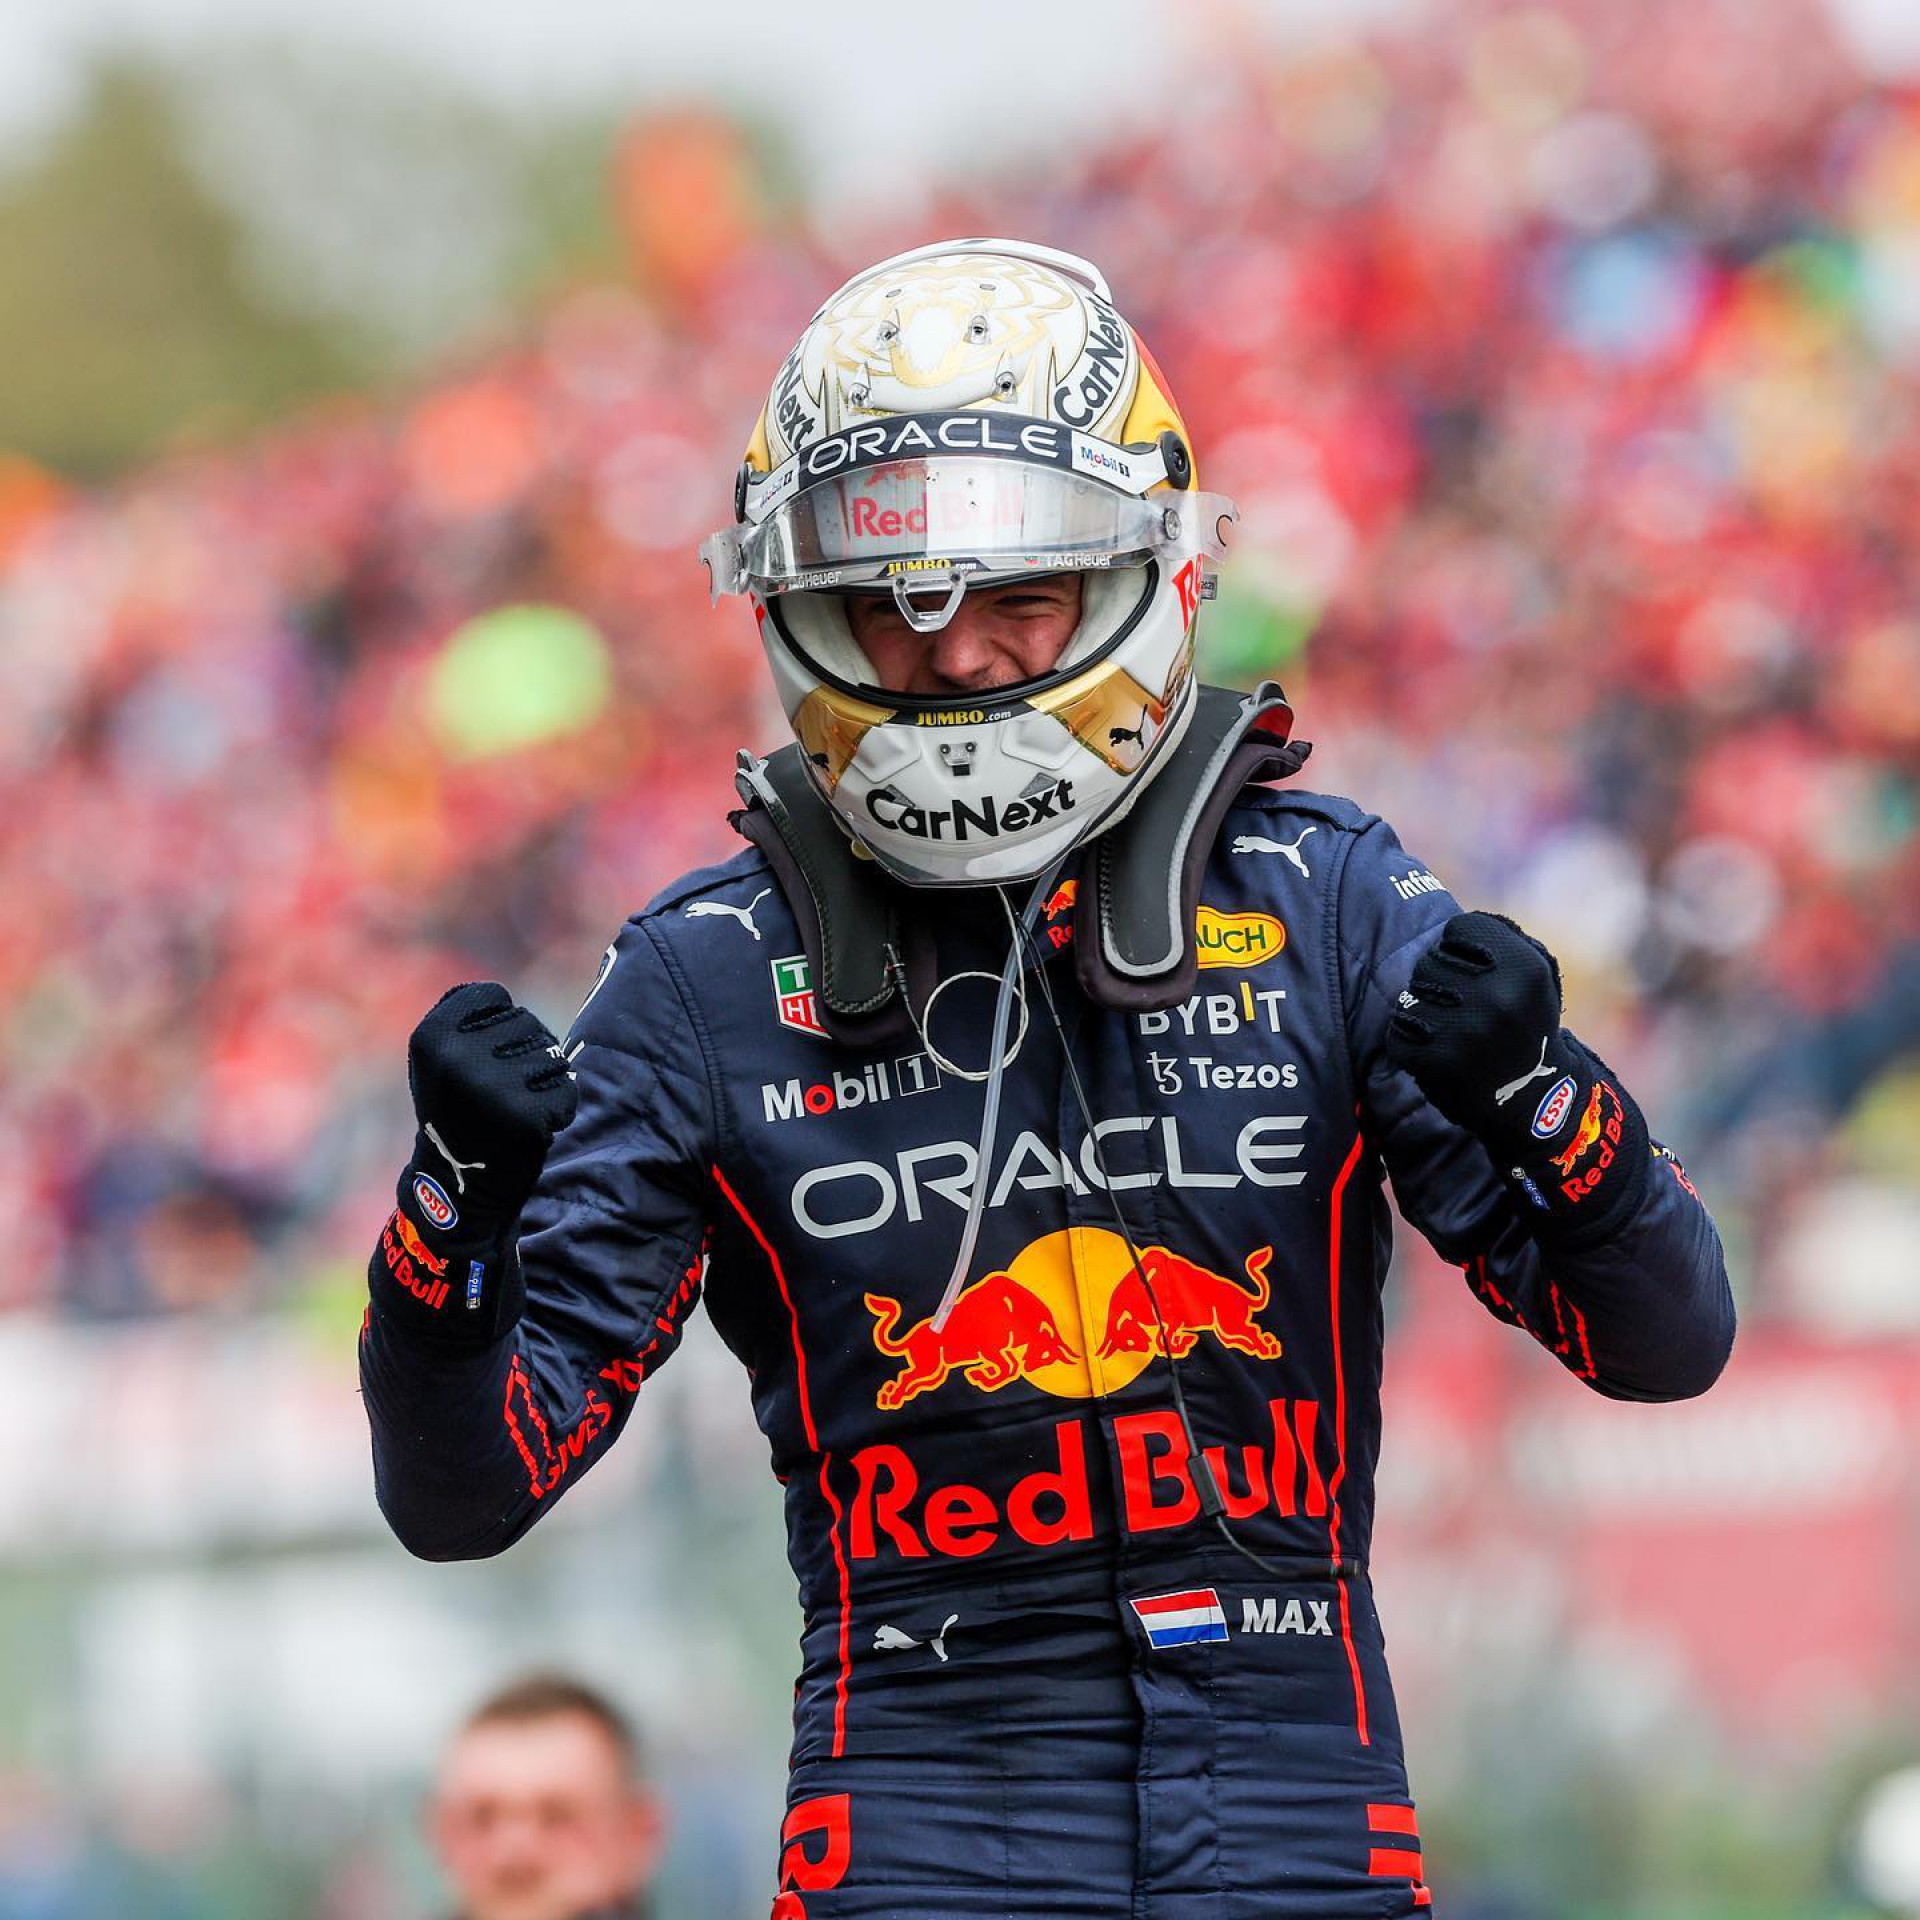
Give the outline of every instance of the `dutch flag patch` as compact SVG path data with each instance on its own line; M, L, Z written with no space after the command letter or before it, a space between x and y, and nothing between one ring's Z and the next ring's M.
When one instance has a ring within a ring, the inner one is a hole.
M1132 1599L1129 1603L1139 1619L1151 1647L1156 1650L1201 1642L1228 1640L1228 1626L1216 1590L1206 1588Z

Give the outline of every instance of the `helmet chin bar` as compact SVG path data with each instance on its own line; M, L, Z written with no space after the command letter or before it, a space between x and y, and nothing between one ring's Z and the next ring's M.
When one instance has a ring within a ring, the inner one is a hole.
M958 610L967 588L967 574L951 567L939 572L928 571L896 575L891 584L892 599L901 616L916 633L929 634L944 629ZM913 597L917 591L936 590L947 588L945 601L936 606L917 605Z

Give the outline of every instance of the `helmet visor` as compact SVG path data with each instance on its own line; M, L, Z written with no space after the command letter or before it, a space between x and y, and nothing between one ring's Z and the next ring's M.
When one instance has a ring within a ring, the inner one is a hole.
M1224 534L1236 511L1224 496L1194 493L1135 496L1075 473L1004 459L946 456L893 461L822 479L791 495L757 525L728 528L702 544L716 594L751 591L764 597L788 592L886 587L920 572L965 578L973 585L1029 573L1099 569L1138 564L1156 556L1224 555Z

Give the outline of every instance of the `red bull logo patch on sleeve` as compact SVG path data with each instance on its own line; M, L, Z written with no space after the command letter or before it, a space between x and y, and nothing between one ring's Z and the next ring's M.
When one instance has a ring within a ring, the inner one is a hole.
M1614 1165L1623 1134L1623 1109L1618 1095L1608 1082L1597 1080L1573 1137L1565 1151L1550 1158L1563 1177L1559 1183L1562 1194L1573 1204L1580 1204L1603 1183Z
M1225 1641L1230 1637L1225 1616L1215 1589L1211 1587L1132 1599L1129 1603L1139 1620L1150 1646L1156 1650L1206 1642Z
M396 1209L393 1216L394 1229L407 1252L415 1262L436 1277L445 1276L447 1269L447 1260L432 1253L411 1220Z
M1604 1082L1596 1082L1574 1135L1564 1150L1552 1157L1553 1163L1562 1175L1572 1175L1576 1164L1589 1148L1602 1140L1602 1106Z
M450 1286L444 1278L448 1261L430 1253L412 1222L396 1207L382 1231L381 1248L388 1270L395 1281L428 1308L438 1311L446 1302Z

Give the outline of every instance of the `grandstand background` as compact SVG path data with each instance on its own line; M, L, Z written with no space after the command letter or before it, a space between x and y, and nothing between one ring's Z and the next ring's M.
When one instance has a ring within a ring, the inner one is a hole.
M1638 1089L1722 1221L1745 1322L1733 1370L1697 1406L1625 1410L1582 1395L1416 1242L1395 1267L1378 1561L1433 1881L1452 1920L1821 1920L1880 1912L1850 1838L1868 1784L1920 1754L1920 96L1899 11L1792 0L1443 1L1346 33L1310 6L1172 9L1060 7L1003 41L1046 85L1000 95L963 60L916 130L899 116L898 29L835 84L895 103L747 112L772 79L634 81L639 112L395 54L111 32L21 110L0 156L0 1455L0 1919L366 1920L433 1910L413 1810L444 1728L503 1668L564 1653L638 1706L666 1763L679 1823L663 1920L755 1913L769 1892L796 1619L765 1458L733 1361L699 1334L648 1392L623 1447L526 1543L496 1565L411 1564L374 1513L352 1365L364 1264L408 1136L404 1037L444 984L495 975L562 1028L619 920L685 866L727 851L732 751L778 737L749 621L708 607L694 542L729 515L734 461L775 364L821 295L862 261L936 233L1015 232L1092 255L1182 395L1208 482L1240 498L1243 540L1204 628L1212 678L1285 681L1322 783L1381 811L1464 900L1515 912L1562 956L1574 1022Z

